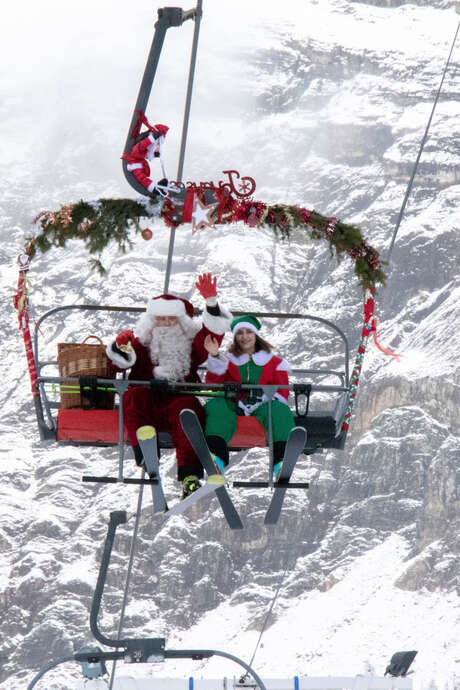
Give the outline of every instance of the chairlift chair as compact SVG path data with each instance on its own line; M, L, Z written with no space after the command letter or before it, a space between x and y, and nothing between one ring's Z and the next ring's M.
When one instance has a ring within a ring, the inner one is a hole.
M142 481L124 477L123 468L127 435L123 425L123 397L129 385L150 385L149 381L134 382L125 378L105 379L97 378L97 386L114 388L118 400L113 409L84 409L78 408L60 409L59 402L51 399L50 386L74 385L77 392L82 381L78 378L56 376L48 373L51 367L57 369L57 360L42 360L40 354L40 333L45 321L56 315L68 315L71 311L134 314L144 312L145 308L133 307L104 306L83 304L61 306L46 312L36 323L33 341L34 355L37 369L39 395L36 413L41 440L53 440L62 445L89 446L119 446L119 468L118 477L92 478L96 481L135 483ZM341 338L343 353L343 368L339 370L295 368L291 371L292 377L301 381L289 384L289 388L294 394L294 413L296 425L305 427L307 434L307 442L303 453L309 455L329 448L344 449L347 433L341 428L350 395L349 376L349 348L347 339L341 329L326 319L306 314L284 314L255 312L256 317L321 323ZM229 451L240 451L255 447L271 446L263 428L256 418L240 416L238 420L237 430L229 444ZM225 389L225 384L177 384L181 391L196 393L201 396ZM317 393L331 395L329 410L315 410L312 404ZM169 433L159 432L159 449L173 449ZM271 396L278 386L258 386ZM336 379L336 384L317 383L326 377ZM239 391L255 387L241 384ZM243 313L234 311L235 316Z

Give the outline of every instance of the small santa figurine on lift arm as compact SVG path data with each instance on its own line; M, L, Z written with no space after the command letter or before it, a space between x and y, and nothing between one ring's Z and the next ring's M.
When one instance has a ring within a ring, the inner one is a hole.
M138 126L142 123L146 125L149 131L144 138L134 145L131 151L123 153L122 157L127 163L127 170L132 173L136 180L151 194L158 192L163 196L166 196L169 190L168 181L162 159L162 150L166 135L169 129L166 125L160 124L151 125L142 113L139 113L139 117ZM163 178L155 183L151 178L151 173L149 162L155 157L159 157L162 170Z
M143 458L136 434L138 428L145 425L154 425L158 431L170 432L176 451L178 480L182 482L182 499L200 486L199 478L203 477L203 468L181 427L179 415L183 409L188 408L194 410L203 426L205 419L204 410L197 397L161 390L161 379L183 382L200 382L197 369L207 359L208 353L205 347L205 339L212 335L220 344L232 320L232 314L217 302L216 278L209 273L200 275L195 285L205 299L206 305L200 325L194 318L194 307L188 300L169 294L164 294L149 300L145 313L140 318L134 331L126 330L119 334L107 348L107 355L119 370L131 369L128 378L135 380L152 380L152 387L136 386L128 389L123 398L124 420L137 464L143 466Z

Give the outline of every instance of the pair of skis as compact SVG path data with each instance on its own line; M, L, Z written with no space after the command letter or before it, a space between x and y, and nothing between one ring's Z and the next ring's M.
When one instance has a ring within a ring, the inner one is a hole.
M186 409L180 413L181 425L189 441L196 453L208 476L207 482L185 499L169 510L169 515L175 515L183 513L192 505L205 496L215 492L227 522L230 528L236 530L244 527L240 517L228 493L223 476L216 473L216 467L204 436L202 428L196 415L192 410ZM306 433L304 427L295 427L291 432L287 442L281 471L274 485L274 491L263 524L270 525L276 524L279 518L283 504L286 491L289 487L289 481L298 458L304 449L306 441ZM161 483L158 458L156 434L154 427L141 427L137 432L139 443L143 453L146 470L150 477L157 479L157 483L152 484L152 496L154 508L154 513L168 510Z
M151 484L152 494L153 510L154 514L168 511L168 516L183 514L189 507L207 495L217 490L224 485L225 481L223 477L211 472L206 483L188 497L170 509L167 504L162 485L160 474L156 429L151 426L142 426L137 431L137 436L144 458L144 466L147 473L151 479L156 480Z
M306 440L306 430L302 427L295 427L291 432L287 442L281 472L274 486L274 492L263 523L269 525L276 524L280 515L286 491L289 486L289 481L298 458L305 448ZM181 426L190 442L209 476L216 472L215 465L205 439L202 428L196 415L192 410L186 409L180 413ZM243 529L243 524L227 491L226 487L223 485L216 490L216 495L219 501L225 517L231 529Z

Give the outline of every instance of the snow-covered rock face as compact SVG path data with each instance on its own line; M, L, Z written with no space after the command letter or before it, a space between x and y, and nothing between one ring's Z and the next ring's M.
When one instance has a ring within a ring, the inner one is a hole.
M367 660L380 672L396 649L417 649L415 686L455 689L458 683L460 515L458 478L459 338L458 235L460 188L458 184L459 76L455 66L449 69L389 268L389 285L378 293L379 340L404 356L399 364L369 346L347 451L326 453L302 460L295 477L312 481L308 495L290 492L278 527L270 533L262 526L269 495L262 491L231 492L247 526L242 534L229 533L213 500L206 499L186 518L152 519L150 499L146 493L123 633L127 636L166 636L169 648L223 648L249 661L280 578L288 569L254 665L262 676L358 673ZM150 3L127 13L125 3L86 3L79 9L92 26L46 5L28 26L13 7L5 35L4 90L11 98L3 107L1 253L3 294L9 295L0 316L3 339L2 441L3 469L0 518L0 618L2 625L0 688L23 689L38 668L91 642L88 614L110 510L127 509L130 519L117 538L99 627L116 635L137 498L132 487L81 485L83 473L115 474L116 451L58 447L38 441L22 345L9 301L16 281L16 257L36 212L81 199L130 195L118 164L153 27ZM257 179L257 200L296 203L361 226L370 242L385 256L458 20L455 2L311 2L205 3L185 176L197 180L221 179L223 169L235 168ZM178 229L170 290L201 303L193 284L197 273L211 270L219 276L220 299L234 309L305 312L331 319L348 334L353 352L360 335L361 295L347 259L337 268L325 246L308 244L299 230L289 243L276 243L266 231L232 226L194 235L185 227ZM78 245L36 259L30 274L35 315L64 303L142 305L147 297L161 293L169 235L162 223L149 223L154 235L150 243L139 239L128 256L106 251L110 273L104 281L87 271L87 257ZM152 97L150 119L171 125L164 151L171 172L178 149L185 80L183 34L190 38L192 26L171 30ZM294 366L340 366L339 346L321 330L266 320L265 335ZM78 314L63 322L59 316L44 329L43 351L54 357L57 343L96 332L106 339L133 323L128 316L83 319ZM235 456L228 478L263 478L268 462L265 450ZM234 675L235 667L219 661L154 668L157 675ZM75 686L78 670L69 664L48 675L48 690ZM167 496L177 495L173 454L165 454L163 464ZM39 70L29 74L38 34L43 42ZM80 51L67 49L78 35ZM24 45L18 44L17 25L24 33ZM12 66L20 53L25 64Z

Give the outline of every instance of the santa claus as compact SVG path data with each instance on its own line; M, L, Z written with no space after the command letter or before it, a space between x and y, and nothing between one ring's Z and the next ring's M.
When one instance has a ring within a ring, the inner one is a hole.
M169 129L166 125L156 124L152 126L146 121L145 121L149 130L134 146L130 152L123 153L122 158L127 162L127 170L132 173L136 180L150 193L159 192L161 195L166 196L169 188L162 160L162 150L166 135ZM162 168L163 179L156 183L151 179L150 162L154 157L159 157Z
M129 388L123 397L124 420L137 464L143 466L143 458L136 434L138 428L145 425L154 425L156 429L170 432L176 451L178 480L182 482L182 498L200 486L199 480L203 475L202 466L181 427L179 413L186 408L194 410L203 425L205 420L204 408L196 397L162 390L160 381L199 382L198 366L206 361L208 354L204 343L214 336L220 344L233 319L231 313L217 302L216 278L207 273L198 277L196 286L206 302L201 324L194 319L194 307L188 300L169 294L164 294L149 300L145 313L140 318L134 331L126 330L119 334L107 348L107 355L119 370L131 369L128 378L134 380L152 380L152 387L137 386Z

